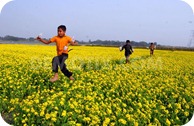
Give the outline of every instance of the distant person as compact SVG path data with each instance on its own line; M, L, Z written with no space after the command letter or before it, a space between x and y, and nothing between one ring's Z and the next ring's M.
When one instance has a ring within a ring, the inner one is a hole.
M55 36L49 40L45 40L43 39L39 36L37 37L37 41L38 40L45 44L49 44L55 42L56 44L57 56L53 58L52 63L52 69L54 73L53 79L52 77L50 80L52 82L54 82L58 80L59 79L58 76L58 66L60 66L60 68L63 74L69 78L70 80L74 80L73 75L72 77L72 72L71 72L66 68L66 64L64 63L65 61L68 57L68 47L69 43L71 45L77 45L78 43L73 40L72 39L71 37L67 36L66 35L66 26L62 25L60 25L57 30L58 30L58 34L59 35Z
M133 52L132 46L130 44L130 40L126 40L126 44L122 46L121 50L120 50L121 52L124 48L125 50L126 64L130 63L129 62L129 61L130 56Z
M151 57L154 53L155 46L154 43L150 43L149 50L150 48L150 55Z

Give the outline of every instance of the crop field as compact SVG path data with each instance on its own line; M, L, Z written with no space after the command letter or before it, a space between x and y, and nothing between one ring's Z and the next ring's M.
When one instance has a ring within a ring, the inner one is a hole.
M118 48L108 47L98 47L78 46L70 47L69 57L66 61L67 67L73 74L75 81L71 81L60 72L59 73L60 79L54 83L48 82L52 76L51 63L52 59L56 54L56 46L4 44L0 44L0 112L12 115L12 124L16 126L35 126L39 125L44 126L84 126L88 125L119 126L136 126L155 125L159 126L182 125L188 122L193 115L194 109L194 52L184 51L155 50L154 56L150 57L148 49L134 49L134 53L130 56L130 64L125 64L124 52L120 52Z

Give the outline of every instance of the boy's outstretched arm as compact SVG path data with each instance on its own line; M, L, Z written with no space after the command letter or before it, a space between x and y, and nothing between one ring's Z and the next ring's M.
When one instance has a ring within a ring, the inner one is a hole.
M51 42L52 41L46 40L43 39L38 36L36 39L45 44L50 44Z
M123 51L124 47L125 48L125 44L124 46L123 45L120 51L120 52Z

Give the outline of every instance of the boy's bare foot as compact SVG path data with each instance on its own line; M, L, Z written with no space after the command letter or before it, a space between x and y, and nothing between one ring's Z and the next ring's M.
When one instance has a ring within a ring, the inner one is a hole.
M58 74L55 74L53 78L50 79L50 83L51 81L52 83L58 80Z
M58 78L54 77L50 79L50 83L51 81L52 83L58 80Z
M74 80L74 79L71 75L69 78L70 80Z

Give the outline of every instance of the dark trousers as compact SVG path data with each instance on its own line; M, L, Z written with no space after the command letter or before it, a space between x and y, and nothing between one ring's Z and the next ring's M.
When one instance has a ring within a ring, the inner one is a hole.
M69 71L66 67L65 61L68 57L68 54L62 54L62 55L54 57L52 61L52 68L53 72L58 73L58 66L59 66L63 74L68 77L72 76L72 72Z

